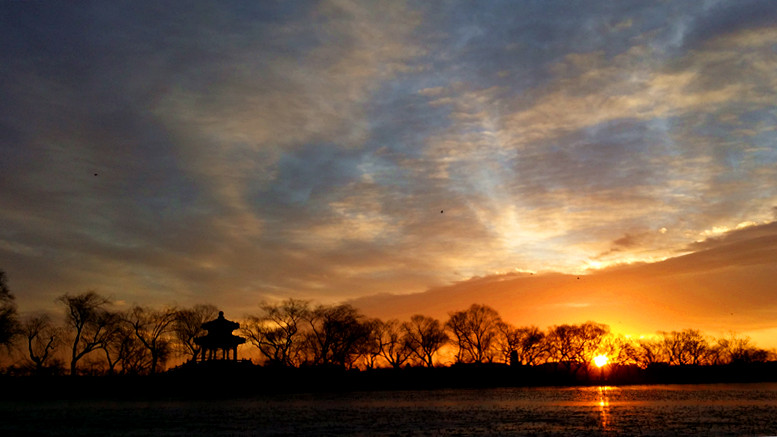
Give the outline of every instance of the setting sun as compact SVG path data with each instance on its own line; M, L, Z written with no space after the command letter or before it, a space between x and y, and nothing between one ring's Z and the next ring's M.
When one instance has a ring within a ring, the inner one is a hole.
M603 355L599 355L593 358L594 364L598 367L602 367L607 364L609 360L607 356Z

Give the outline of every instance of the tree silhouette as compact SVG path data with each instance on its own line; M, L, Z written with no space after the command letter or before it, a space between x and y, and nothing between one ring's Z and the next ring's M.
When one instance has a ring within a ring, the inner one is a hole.
M19 333L19 323L17 319L17 310L14 300L14 296L11 292L8 286L6 273L0 269L0 347L10 348L15 336Z
M661 332L664 351L669 360L670 364L680 365L697 364L701 364L710 350L709 344L706 338L700 331L692 329L686 329L682 331Z
M145 307L139 306L135 306L127 315L126 321L132 328L137 338L149 352L151 360L149 370L152 375L159 370L159 366L165 362L171 351L171 343L168 338L168 334L172 332L177 310L173 308L168 308L160 310L155 310Z
M198 356L201 352L201 347L193 340L206 332L202 327L203 323L212 320L217 316L218 310L214 305L206 304L199 304L189 308L185 308L177 311L174 317L173 330L176 339L184 354L188 355L192 361L196 361Z
M414 355L427 367L433 367L433 358L440 348L447 343L449 339L443 328L439 320L418 314L411 317L410 321L403 324L403 328L406 334L408 347L412 350Z
M77 363L81 358L104 345L106 337L109 333L108 326L113 321L104 308L109 304L109 300L93 291L89 291L75 296L67 294L61 296L56 300L65 305L66 324L72 331L73 339L71 351L70 372L73 376L77 375Z
M331 307L321 306L310 312L308 321L310 328L307 338L314 363L324 365L334 364L346 367L351 367L358 356L358 347L361 342L366 341L368 332L362 322L363 318L353 306L345 304Z
M548 349L551 358L567 367L567 370L575 374L581 369L588 373L591 360L596 353L604 336L608 334L609 328L605 325L592 322L587 322L581 325L570 325L566 324L551 327L547 335Z
M61 342L61 332L52 324L49 316L45 314L28 317L22 324L22 332L27 341L27 345L28 357L35 367L35 374L42 374L46 370L47 365L54 356L55 351Z
M608 364L624 365L639 364L639 349L636 343L627 338L622 335L606 335L601 338L595 355L604 355L608 357Z
M581 368L587 373L589 372L592 358L600 353L601 342L609 332L609 326L589 321L578 326L574 334L574 339L576 343L574 360L582 364Z
M292 366L299 363L302 352L304 337L302 322L309 319L311 315L308 301L294 299L290 298L277 305L264 303L260 305L263 314L249 316L242 329L243 333L252 344L257 347L264 356L272 363L287 366Z
M764 362L768 360L769 352L763 349L758 348L751 344L751 339L748 337L741 337L732 331L728 336L719 338L715 347L715 356L717 363L740 364L745 364L755 362Z
M496 309L475 303L465 310L451 312L445 325L432 317L416 314L407 321L368 319L351 305L321 305L312 310L307 301L289 299L276 304L260 304L261 313L248 316L242 331L266 359L265 363L292 367L303 365L372 368L382 366L399 368L406 364L434 367L437 354L452 337L455 345L456 363L473 363L500 362L532 366L554 362L572 378L588 375L595 355L604 354L614 366L638 366L644 369L655 363L664 363L671 366L698 365L749 364L774 359L774 352L755 347L749 338L734 334L716 339L693 329L660 333L654 338L633 340L627 336L611 334L607 325L591 322L550 326L545 332L534 326L516 327L502 321ZM57 299L65 308L65 326L61 328L54 325L46 314L28 316L18 325L19 339L15 353L23 353L24 365L10 371L46 373L63 368L57 356L57 347L70 340L70 374L87 373L130 374L155 373L163 370L167 359L176 351L194 360L201 352L193 340L202 334L202 323L211 319L216 311L214 305L201 305L180 309L136 306L125 313L109 312L109 300L91 290L78 295L64 294ZM2 274L3 295L10 296ZM104 351L93 360L89 354L96 350Z
M640 339L636 344L635 350L637 364L642 368L646 368L654 363L667 362L666 356L663 351L662 343L654 339Z
M501 349L506 361L510 357L514 357L515 362L510 364L517 364L532 365L539 364L543 357L547 357L547 343L545 340L545 334L538 328L534 326L517 328L507 324L503 324L500 328L501 334Z
M381 322L379 329L381 338L381 354L390 366L394 368L398 368L408 361L413 354L408 333L397 319L393 319L385 322Z
M473 304L466 310L451 313L446 326L452 333L458 350L456 358L458 362L465 362L480 363L493 361L497 353L498 339L500 332L500 327L503 323L497 311L485 305Z
M122 374L130 373L135 374L142 373L149 368L150 357L145 347L136 336L133 327L126 322L126 315L115 313L110 313L106 316L112 319L107 328L107 332L104 338L103 350L105 355L109 374L114 374L118 365Z
M378 360L382 355L384 338L383 333L384 325L382 321L376 318L364 321L363 325L366 335L364 340L357 345L358 353L361 357L365 367L369 369L374 369L377 365Z
M563 363L571 363L577 354L576 348L577 346L574 337L577 329L574 325L563 324L549 328L547 338L549 353L552 358L558 362Z

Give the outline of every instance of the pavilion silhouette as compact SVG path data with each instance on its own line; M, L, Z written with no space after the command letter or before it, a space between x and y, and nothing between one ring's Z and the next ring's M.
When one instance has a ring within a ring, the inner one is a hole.
M246 339L232 334L233 331L239 328L239 323L225 319L223 311L219 311L218 318L202 324L202 328L208 331L206 335L194 339L195 343L202 347L201 361L223 360L225 361L230 360L237 361L237 349L239 345L245 343Z

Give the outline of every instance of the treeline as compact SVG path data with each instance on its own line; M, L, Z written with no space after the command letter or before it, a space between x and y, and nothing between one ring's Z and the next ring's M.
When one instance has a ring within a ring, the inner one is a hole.
M126 311L111 311L109 299L92 291L76 295L64 294L56 300L64 309L63 323L57 323L47 314L32 315L8 325L14 330L9 334L5 349L16 361L4 370L10 374L36 374L41 375L76 374L153 374L164 370L169 360L177 356L193 358L201 351L194 343L194 338L205 333L201 328L201 324L216 317L217 311L214 305L196 305L190 308L166 308L158 309L142 306L135 306Z
M243 333L252 345L259 349L269 364L292 367L335 365L347 368L363 368L417 366L434 367L442 361L463 364L501 363L516 366L533 366L557 364L574 374L578 372L588 373L594 364L593 357L606 356L610 365L647 367L654 364L681 365L710 365L765 362L774 358L774 353L757 347L747 338L735 334L715 339L693 329L658 333L653 337L636 339L612 333L607 325L591 322L550 326L544 331L534 326L517 327L503 321L496 309L484 305L474 304L463 310L451 312L445 321L418 314L405 321L366 318L349 305L311 307L307 301L290 299L277 304L262 304L260 314L249 317L243 328Z
M679 365L705 365L765 362L774 359L774 353L754 346L748 338L734 335L715 339L692 329L660 333L650 338L635 339L612 333L607 325L592 322L556 325L543 330L533 326L517 327L503 321L498 312L489 306L474 304L468 308L450 313L445 321L419 314L405 321L368 318L350 305L313 305L308 301L289 299L280 303L260 305L258 312L242 320L239 334L247 339L247 347L257 352L266 367L337 367L345 369L432 367L454 363L501 363L516 366L557 366L572 375L587 376L593 367L593 357L607 356L610 365L648 367L654 364ZM125 311L113 311L109 299L94 292L60 296L57 300L65 314L60 324L44 313L19 319L3 274L3 300L0 309L0 342L13 361L5 370L7 374L117 374L140 375L162 372L173 361L196 361L202 352L194 339L205 334L200 325L217 317L217 308L211 304L180 308L155 308L137 306Z

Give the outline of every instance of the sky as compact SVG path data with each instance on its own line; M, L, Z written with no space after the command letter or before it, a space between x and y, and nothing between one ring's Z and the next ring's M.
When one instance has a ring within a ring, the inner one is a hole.
M254 311L259 304L293 297L323 303L355 301L385 317L408 313L406 306L393 312L369 305L388 299L395 303L414 295L467 306L499 287L482 284L511 284L497 310L542 326L564 322L556 310L537 320L518 309L529 292L535 305L578 305L573 318L593 319L619 326L612 313L598 313L589 298L609 293L632 329L662 329L658 322L687 321L690 327L727 329L688 308L709 308L712 302L740 302L730 329L777 331L776 246L777 180L777 7L772 1L348 1L176 2L128 1L63 2L3 0L0 10L0 261L21 311L55 308L57 295L95 290L122 306L215 304L231 315ZM650 299L655 323L640 322L639 299ZM580 277L590 285L555 285L555 279ZM446 307L427 302L413 312ZM716 282L703 280L714 267Z

